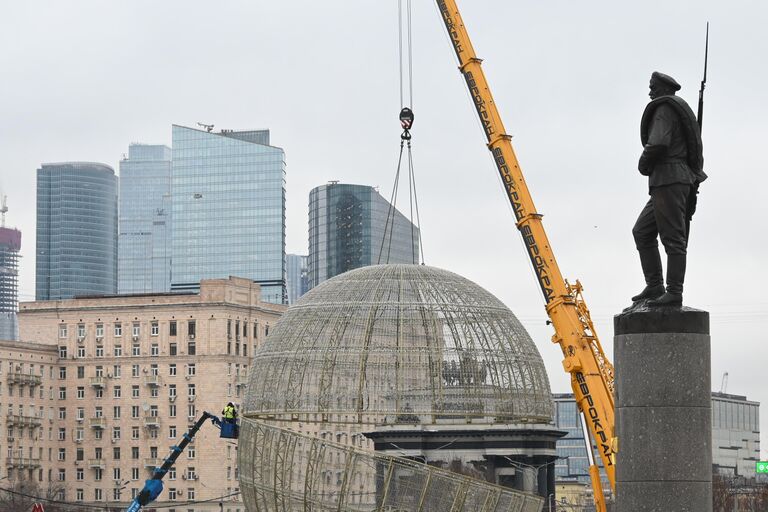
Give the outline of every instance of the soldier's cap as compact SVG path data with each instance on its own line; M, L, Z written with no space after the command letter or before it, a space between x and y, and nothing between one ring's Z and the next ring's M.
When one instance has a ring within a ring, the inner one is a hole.
M681 89L681 85L672 77L663 73L657 72L659 71L654 71L651 76L651 80L655 80L662 83L667 86L672 88L675 92Z

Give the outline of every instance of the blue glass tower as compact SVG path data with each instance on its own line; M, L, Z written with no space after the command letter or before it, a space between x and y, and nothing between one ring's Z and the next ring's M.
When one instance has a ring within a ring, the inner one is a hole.
M117 180L113 168L99 163L74 162L43 164L37 172L36 300L64 299L82 295L115 294L117 286Z
M130 144L128 157L120 162L119 224L118 239L118 294L166 292L170 290L171 236L171 149L163 145Z
M283 149L269 145L269 131L226 131L215 133L174 125L172 136L172 238L171 291L197 291L201 279L235 276L248 278L261 285L263 300L275 303L286 303L285 239L285 158Z
M312 189L309 196L309 248L308 263L309 285L311 289L324 281L349 270L380 263L419 263L419 230L371 186L332 182Z

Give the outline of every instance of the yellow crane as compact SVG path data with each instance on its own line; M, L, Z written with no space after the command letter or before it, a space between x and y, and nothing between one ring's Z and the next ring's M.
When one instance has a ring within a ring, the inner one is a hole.
M505 129L482 68L481 61L475 52L455 0L437 0L437 4L460 64L459 68L465 79L487 139L487 144L500 175L535 272L546 304L546 310L555 332L551 340L560 346L564 357L562 366L570 375L574 396L582 415L582 423L586 425L585 434L590 463L590 473L597 511L605 511L605 505L598 467L595 463L592 448L594 442L611 486L615 491L615 463L614 368L603 351L582 294L582 286L578 280L573 285L563 278L542 223L542 215L537 212L514 151L511 140Z

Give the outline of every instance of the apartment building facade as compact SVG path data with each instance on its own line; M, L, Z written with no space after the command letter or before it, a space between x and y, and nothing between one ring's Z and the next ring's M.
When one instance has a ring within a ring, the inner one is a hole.
M286 307L261 301L261 288L249 279L232 278L201 281L200 293L115 296L21 303L19 318L22 343L46 348L49 359L42 370L39 396L43 403L34 405L43 425L38 432L45 444L40 456L38 472L12 475L37 477L40 487L56 485L63 501L118 508L127 506L159 464L205 410L218 415L227 402L241 403L252 355ZM218 429L207 423L165 479L165 491L156 504L174 512L244 511L238 495L237 443L218 438Z

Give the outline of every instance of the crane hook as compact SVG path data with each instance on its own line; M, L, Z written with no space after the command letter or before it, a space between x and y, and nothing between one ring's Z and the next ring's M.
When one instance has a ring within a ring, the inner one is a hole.
M413 124L414 120L414 114L412 110L408 107L404 107L401 111L399 115L400 123L403 130L401 137L402 140L410 140L411 138L410 130Z

